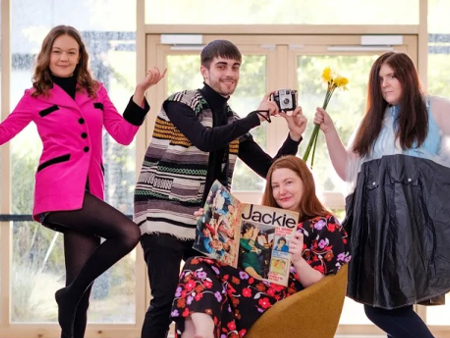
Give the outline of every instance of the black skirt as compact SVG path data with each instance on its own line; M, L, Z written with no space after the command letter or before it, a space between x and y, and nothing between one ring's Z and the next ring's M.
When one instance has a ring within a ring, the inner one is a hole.
M350 234L350 239L352 259L349 266L348 296L359 302L380 308L391 309L422 302L450 291L450 169L426 159L402 155L392 155L364 163L357 178L356 190L346 199L346 218L342 224Z

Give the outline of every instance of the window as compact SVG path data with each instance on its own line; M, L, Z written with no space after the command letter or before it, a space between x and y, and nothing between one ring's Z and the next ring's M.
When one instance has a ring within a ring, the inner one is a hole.
M146 0L145 23L150 24L191 24L195 25L210 24L232 24L255 25L287 24L338 25L402 25L419 24L419 0L401 0L397 1L381 0L375 1L343 0L339 1L331 0L323 0L319 2L312 0L304 0L300 1L288 0L244 1L234 0L213 2L206 0L194 0L187 2L176 0Z

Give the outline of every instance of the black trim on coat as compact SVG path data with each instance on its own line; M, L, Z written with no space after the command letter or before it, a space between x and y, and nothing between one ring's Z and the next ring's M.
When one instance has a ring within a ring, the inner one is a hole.
M104 110L104 106L103 103L99 102L95 102L94 104L94 108L97 109L101 109L102 111Z
M45 168L54 164L70 161L69 160L71 156L70 154L69 154L61 156L60 156L47 161L39 165L37 169L37 172L39 172Z
M150 109L150 107L146 99L144 97L144 108L143 108L136 104L133 100L133 96L132 96L123 114L124 119L128 122L133 125L138 126L142 125L145 119L145 117L147 113Z
M54 105L50 107L39 112L39 115L42 117L44 117L55 111L59 110L59 107L56 105Z

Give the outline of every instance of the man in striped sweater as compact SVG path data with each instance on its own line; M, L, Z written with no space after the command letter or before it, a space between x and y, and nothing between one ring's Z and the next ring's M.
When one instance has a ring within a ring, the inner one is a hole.
M201 53L201 73L204 79L204 87L196 90L187 90L173 94L163 102L161 110L158 114L153 135L147 150L135 191L134 221L140 226L143 235L141 240L147 265L152 297L142 330L142 338L166 338L169 330L171 305L178 281L181 261L200 253L192 249L195 232L196 219L192 213L203 206L207 194L213 182L217 179L230 189L235 163L238 157L264 179L273 160L286 154L296 154L306 125L306 119L298 106L289 117L285 112L280 112L275 102L269 100L270 94L265 95L257 110L250 113L244 118L239 118L226 103L237 86L242 57L238 48L232 43L226 40L215 40L206 45ZM289 135L274 159L263 151L253 139L249 131L277 114L282 116L287 120Z

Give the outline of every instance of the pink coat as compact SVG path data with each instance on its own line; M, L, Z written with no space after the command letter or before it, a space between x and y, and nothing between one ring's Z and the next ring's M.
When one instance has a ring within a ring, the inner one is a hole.
M96 98L90 98L86 92L81 93L77 92L74 100L60 87L55 84L47 97L42 96L32 97L33 89L28 89L14 110L0 125L0 144L7 142L22 130L32 121L36 124L39 135L43 143L43 151L40 158L35 178L33 218L38 221L40 213L52 211L73 210L82 208L86 183L86 179L89 178L89 187L92 194L101 199L104 197L104 183L102 157L102 127L119 143L126 145L131 143L139 127L130 123L119 114L110 100L104 87L100 85Z

